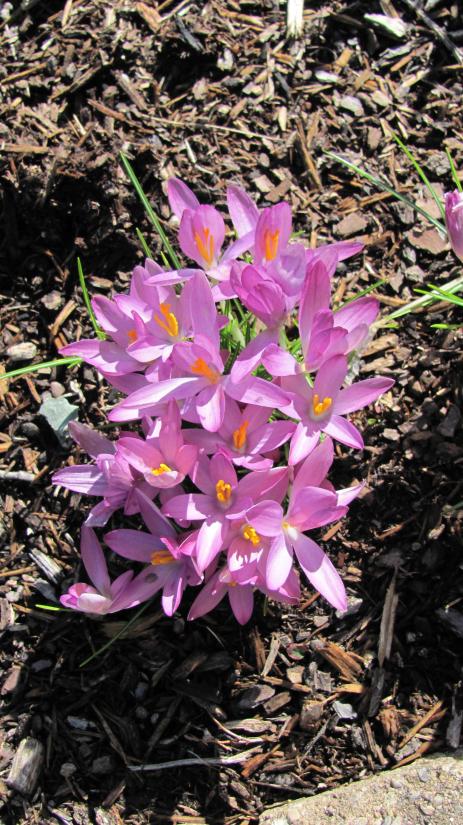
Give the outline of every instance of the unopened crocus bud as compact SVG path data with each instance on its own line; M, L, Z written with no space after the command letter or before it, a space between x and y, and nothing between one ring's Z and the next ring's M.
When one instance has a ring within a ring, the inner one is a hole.
M446 225L449 237L450 243L454 252L460 260L463 260L463 192L457 190L445 194L445 211Z

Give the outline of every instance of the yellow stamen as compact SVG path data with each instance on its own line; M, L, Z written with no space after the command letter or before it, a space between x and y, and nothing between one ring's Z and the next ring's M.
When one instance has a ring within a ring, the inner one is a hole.
M272 261L276 258L278 250L279 238L279 229L272 232L268 229L264 233L264 256L267 261Z
M213 384L217 384L220 378L220 374L214 368L209 366L204 360L203 358L199 357L191 366L191 371L195 374L199 375L206 378Z
M174 560L171 554L168 550L160 549L162 550L156 550L152 555L150 561L152 565L162 565L170 563Z
M168 465L164 463L160 463L160 465L156 468L152 468L151 472L153 475L158 476L163 474L167 472L171 472L173 470Z
M312 407L314 415L319 416L325 413L332 405L332 397L325 397L321 402L318 394L314 393L312 400Z
M137 333L135 329L130 329L127 334L128 338L131 343L135 342L137 339Z
M246 442L246 433L250 422L245 420L233 433L233 441L234 447L238 450L243 448Z
M261 537L253 527L248 525L243 528L243 537L247 540L251 542L253 546L257 546L261 541Z
M179 329L178 321L174 313L170 311L170 304L165 303L161 303L159 308L164 318L160 318L158 315L154 315L154 321L172 337L177 337Z
M214 238L207 226L202 229L202 235L198 232L194 233L194 239L200 254L209 268L212 264L214 259Z
M288 521L283 521L282 524L283 529L287 529L290 528L290 525Z
M216 494L217 500L221 503L227 503L232 495L232 486L228 483L223 480L219 480L216 484Z

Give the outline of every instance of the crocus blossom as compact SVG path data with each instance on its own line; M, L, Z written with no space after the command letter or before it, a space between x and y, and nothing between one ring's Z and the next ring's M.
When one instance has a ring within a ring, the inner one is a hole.
M445 220L451 246L456 256L463 261L463 192L456 190L445 194Z
M348 599L339 573L310 532L344 516L364 485L361 481L337 491L328 477L334 457L333 439L351 448L363 447L362 433L345 416L375 401L394 384L391 379L376 376L349 384L348 356L368 340L380 306L374 298L362 297L334 311L331 305L332 282L338 262L358 253L363 245L356 242L329 243L312 250L293 237L291 209L286 202L260 207L235 183L227 188L227 206L237 238L228 242L225 218L212 204L202 203L185 182L176 177L167 182L168 201L177 219L179 249L195 266L168 271L149 258L134 268L127 293L93 297L92 306L103 335L70 343L60 352L78 356L91 365L122 395L107 417L113 422L139 421L139 425L111 439L81 424L68 425L75 441L91 456L91 463L67 466L54 473L53 482L83 495L102 499L88 514L82 530L81 555L90 582L76 582L61 599L64 605L93 615L126 609L158 594L167 617L180 609L185 588L198 588L187 618L199 619L226 598L238 623L250 621L257 593L286 604L297 604L300 597L300 571L333 607L344 610ZM112 581L100 542L91 528L105 526L118 508L131 519L128 525L119 518L103 537L118 565L136 564L136 575L129 567ZM448 228L456 253L461 253L458 239L461 199L457 192L447 195Z
M106 614L133 607L152 597L156 591L156 584L150 577L151 570L147 567L135 577L132 571L125 571L111 583L104 555L99 542L93 530L84 524L81 533L81 554L83 564L92 583L91 585L82 582L78 582L70 587L67 593L60 597L60 601L65 607L93 614Z

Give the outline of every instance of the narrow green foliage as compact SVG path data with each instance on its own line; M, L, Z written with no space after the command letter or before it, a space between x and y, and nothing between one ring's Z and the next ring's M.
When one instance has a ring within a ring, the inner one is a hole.
M326 155L345 166L349 169L367 180L381 190L387 192L401 202L412 208L416 212L420 214L424 217L443 234L446 232L444 224L440 221L436 219L425 210L409 199L398 192L386 181L372 175L360 167L336 154L331 152L326 152Z
M437 205L444 221L445 221L445 211L443 203L439 196L427 177L423 169L407 146L402 141L393 131L392 136L394 140L410 161L427 188Z
M67 609L63 607L56 606L43 604L36 604L35 607L43 610L55 612L71 612L69 613L75 612L71 609Z
M82 358L78 357L65 357L45 362L42 362L25 367L20 368L1 374L0 375L0 380L12 379L24 375L40 370L44 368L49 368L59 366L74 366L82 363Z
M78 256L77 263L78 275L84 301L91 322L97 337L102 340L106 339L106 335L100 327L93 311L89 294L87 288L81 260Z
M339 306L335 312L350 303L369 294L379 287L387 283L387 279L383 278L376 281L371 285L358 293L342 302Z
M384 317L380 322L376 324L377 327L386 326L390 326L390 322L396 319L407 315L419 308L424 307L443 300L450 300L450 295L455 299L455 294L463 290L463 277L460 277L440 287L431 287L430 291L421 290L423 293L422 297L415 299ZM454 303L458 302L454 300Z
M461 182L458 176L457 171L455 165L448 148L446 148L446 152L450 167L453 180L458 190L461 192L463 191L463 187Z
M121 629L118 633L117 633L106 643L85 660L80 663L79 667L84 667L108 649L122 636L126 633L129 628L130 628L152 603L152 599L144 603L141 607Z
M170 259L171 265L174 269L180 269L181 265L176 253L171 244L162 226L158 217L152 208L144 191L128 159L125 154L121 152L120 155L121 163L135 190L148 216L155 228L165 248L167 255Z
M416 288L415 291L420 294L434 296L436 301L440 300L449 302L463 308L463 299L452 292L430 283L429 289Z

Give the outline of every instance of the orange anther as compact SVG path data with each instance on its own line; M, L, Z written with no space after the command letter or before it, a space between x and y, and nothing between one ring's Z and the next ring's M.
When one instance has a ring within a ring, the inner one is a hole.
M179 329L178 321L174 313L170 312L170 304L165 303L161 303L159 308L164 318L160 318L158 315L154 315L154 321L172 337L177 337Z
M264 256L267 261L272 261L276 258L278 250L279 238L279 230L272 231L268 229L264 233Z
M221 503L226 503L229 501L232 494L232 487L230 483L228 483L221 479L216 484L216 494L217 500Z
M212 265L214 258L214 238L208 227L203 227L201 235L198 231L194 233L194 239L199 252L201 256L204 260L208 268Z
M220 378L220 373L214 368L210 366L205 362L203 358L199 357L191 366L191 371L195 374L207 378L211 384L217 384Z
M250 422L245 420L233 433L233 442L235 449L239 450L243 448L246 442L246 438L247 430Z

